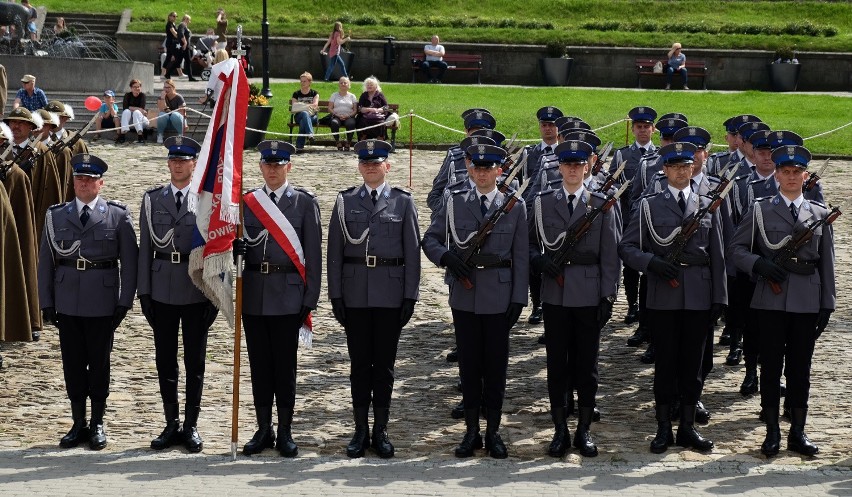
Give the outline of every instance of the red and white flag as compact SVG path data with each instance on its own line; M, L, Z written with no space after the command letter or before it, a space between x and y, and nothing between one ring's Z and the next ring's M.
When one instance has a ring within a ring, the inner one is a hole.
M231 271L233 267L232 256L232 243L236 235L236 225L239 221L239 207L242 184L242 150L245 132L249 92L248 80L243 69L236 59L231 58L212 66L208 88L212 89L216 103L190 184L188 199L190 211L196 213L197 224L189 261L189 271L192 281L216 307L220 309L230 325L234 324Z

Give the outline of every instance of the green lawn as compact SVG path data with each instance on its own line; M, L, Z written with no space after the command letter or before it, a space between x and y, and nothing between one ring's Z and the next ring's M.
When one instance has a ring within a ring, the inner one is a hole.
M750 92L727 93L684 91L503 87L383 83L382 88L390 103L399 103L401 116L411 110L418 116L457 130L463 129L460 113L471 106L488 108L497 119L497 129L509 136L516 132L519 138L534 140L539 136L535 112L542 106L555 105L566 114L580 117L596 128L618 121L634 106L647 105L656 109L658 113L679 112L688 115L690 124L706 128L713 136L713 143L724 144L723 121L732 116L747 113L757 115L774 130L792 130L806 138L839 127L852 121L852 98L831 96ZM813 153L852 155L852 125L837 132L809 140L804 143ZM286 123L289 119L287 101L298 84L272 84L274 112L269 130L287 133ZM415 118L413 135L414 143L446 144L458 141L464 136ZM626 125L622 123L599 131L602 140L625 144ZM331 83L314 83L313 88L319 92L321 100L326 100L337 87ZM404 118L398 141L408 142L409 122ZM357 81L351 89L358 95L363 90Z
M852 5L846 1L729 1L709 2L697 0L529 0L522 2L508 2L504 0L483 0L475 3L459 0L429 2L427 10L419 0L390 0L382 2L365 2L361 0L338 0L332 3L285 0L267 0L271 36L327 37L334 20L340 20L354 39L380 39L389 34L401 40L426 40L435 32L447 41L501 43L659 47L679 41L689 48L774 49L785 46L805 51L852 51ZM223 5L230 19L229 29L232 34L240 22L248 35L257 35L261 32L262 0L188 0L176 3L157 0L146 2L99 0L72 2L65 0L36 0L35 5L44 5L51 11L104 12L116 13L130 7L134 13L128 30L143 32L163 32L168 11L191 14L193 32L201 33L214 25L216 8Z

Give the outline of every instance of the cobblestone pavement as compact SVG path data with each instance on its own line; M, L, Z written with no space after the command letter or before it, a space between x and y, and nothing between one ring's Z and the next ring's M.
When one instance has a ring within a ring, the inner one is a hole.
M456 366L443 359L454 343L443 273L424 258L421 300L401 337L389 431L398 453L387 462L370 455L362 460L348 460L343 452L352 430L345 337L334 319L324 292L316 315L314 348L300 351L294 436L301 449L297 460L283 460L273 451L231 462L230 449L233 334L221 317L212 327L208 348L207 375L199 429L206 445L203 454L189 455L181 448L157 454L146 448L163 427L151 331L136 305L116 334L106 423L109 445L99 454L83 449L59 450L57 442L70 426L70 408L65 396L57 331L48 326L39 342L2 344L6 362L0 374L0 491L5 495L78 495L98 488L113 493L173 494L177 484L193 493L249 495L278 489L312 495L334 493L419 495L460 494L483 488L490 494L533 495L597 492L603 494L682 494L686 491L719 494L852 495L852 398L850 327L850 215L841 216L836 224L838 310L815 348L808 433L822 451L813 459L785 451L769 461L758 453L765 431L758 419L759 397L743 398L738 392L744 369L724 365L725 348L716 346L715 367L708 380L703 399L713 413L710 424L699 429L717 445L709 455L676 448L658 457L647 450L655 429L651 388L653 369L637 361L642 351L624 345L634 327L621 324L626 309L622 296L601 339L599 405L604 419L591 428L601 456L586 460L573 451L561 460L545 456L552 432L547 400L544 348L535 342L543 327L526 325L526 312L512 334L508 384L501 432L511 454L505 462L479 457L463 461L451 457L463 431L463 422L449 419L450 408L458 402ZM90 149L111 164L103 196L130 204L136 221L143 191L168 179L164 149L155 145L116 145L97 143ZM348 154L310 146L308 153L295 157L290 180L317 193L325 226L337 191L359 182L355 160ZM425 198L443 153L416 151L411 158L415 196L424 230L428 219ZM241 447L255 430L245 344L241 347L239 430ZM837 162L824 180L829 201L848 197L852 162ZM399 186L408 184L409 152L401 150L394 154L390 182ZM261 185L256 151L245 154L246 188ZM782 420L783 435L789 426Z

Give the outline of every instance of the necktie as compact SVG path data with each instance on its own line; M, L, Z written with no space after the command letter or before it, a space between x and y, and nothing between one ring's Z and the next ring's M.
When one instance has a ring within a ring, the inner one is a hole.
M643 147L639 147L640 155L641 156L645 155L646 151L647 150Z
M798 214L797 209L794 203L792 201L790 204L790 210L794 223L797 221Z
M682 190L678 196L678 204L682 212L685 212L686 207L686 203L683 194Z
M277 194L276 196L275 192L271 192L269 195L270 200L274 203L277 204Z
M376 190L372 190L370 196L371 194L371 199L374 206L376 205L377 201L377 192Z
M81 225L85 226L90 217L90 212L89 214L90 209L87 204L85 205L82 210L80 217Z
M175 195L175 203L176 209L178 212L181 208L182 204L182 198L183 194L181 191L177 191Z
M574 201L577 195L571 194L567 196L568 204L569 215L573 215L574 207Z
M487 205L486 204L487 200L487 196L485 195L481 195L480 198L480 207L481 213L484 217L488 209Z
M551 154L553 149L552 148L551 146L546 146L544 150L544 153L547 155Z

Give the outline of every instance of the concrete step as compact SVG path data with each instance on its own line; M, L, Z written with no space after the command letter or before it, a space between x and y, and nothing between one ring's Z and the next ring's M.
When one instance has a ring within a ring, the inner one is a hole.
M63 17L68 28L74 28L78 33L83 32L92 32L114 38L119 26L120 19L120 15L98 14L65 13L57 12L48 12L45 19L44 30L52 29L58 17Z

